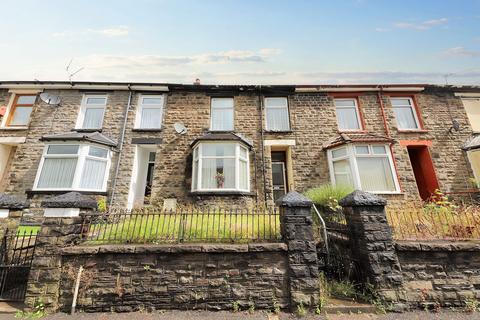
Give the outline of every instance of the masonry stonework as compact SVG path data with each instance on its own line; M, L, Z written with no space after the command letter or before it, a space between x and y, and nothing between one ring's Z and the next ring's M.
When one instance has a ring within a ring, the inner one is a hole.
M162 130L135 130L134 126L140 95L153 92L132 91L131 107L128 112L122 152L119 158L119 146L112 149L112 161L106 193L99 193L115 206L126 207L132 180L132 170L135 157L136 139L155 139L156 159L152 192L152 203L162 205L165 199L175 198L180 205L249 207L262 204L273 205L271 153L272 147L264 145L263 140L293 140L295 145L287 146L291 153L290 185L300 192L330 182L327 157L323 147L326 141L338 135L334 99L340 94L332 92L296 92L294 86L276 89L272 86L269 93L259 91L254 87L235 87L229 86L214 88L210 86L170 86L170 91L166 95ZM379 135L389 134L394 141L392 148L395 167L401 189L400 193L384 195L389 201L389 207L397 207L420 200L405 141L431 143L430 152L441 191L449 193L461 192L470 188L471 170L461 146L472 133L461 99L454 95L454 89L427 85L422 92L400 92L415 98L420 111L420 117L424 125L423 130L404 132L398 131L390 99L393 93L384 92L379 99L379 92L362 92L361 88L344 96L357 97L366 132ZM234 97L235 105L234 119L236 132L252 142L253 147L250 153L250 195L196 195L191 193L191 142L208 131L210 124L210 100L213 89L226 91L222 96ZM25 137L27 142L17 145L4 182L6 193L23 197L27 192L31 202L30 213L41 215L40 202L52 195L30 191L33 187L45 142L39 140L43 135L70 132L74 129L84 91L73 89L48 89L44 91L61 96L61 106L49 106L38 99L33 111L28 129L15 129L0 128L0 139L6 137ZM126 90L97 91L108 95L102 134L119 143L130 93ZM269 132L261 129L265 127L265 116L261 101L264 96L288 96L291 130L286 132ZM173 128L175 122L182 122L189 129L185 135L178 135ZM7 105L11 94L5 89L0 89L0 105ZM449 130L453 119L459 121L462 131ZM383 123L380 99L383 103L387 126ZM116 182L113 201L111 197L114 179ZM116 180L115 174L118 160L120 164Z

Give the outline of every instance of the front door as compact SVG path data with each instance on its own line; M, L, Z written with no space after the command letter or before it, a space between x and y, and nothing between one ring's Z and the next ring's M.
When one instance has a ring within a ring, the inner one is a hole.
M419 193L421 197L424 201L430 200L432 195L439 187L438 181L435 172L432 160L427 146L408 146L407 149L409 154L410 160L415 177Z
M272 175L273 193L274 201L275 201L284 195L288 192L287 188L286 169L285 161L286 159L285 152L272 152Z

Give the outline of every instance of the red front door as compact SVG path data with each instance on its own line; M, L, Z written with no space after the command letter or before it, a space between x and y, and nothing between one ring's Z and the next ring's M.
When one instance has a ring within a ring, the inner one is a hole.
M422 199L426 201L430 199L435 190L439 189L439 184L435 172L433 164L428 147L426 146L408 146L407 149L409 154L410 160L415 177L419 193Z

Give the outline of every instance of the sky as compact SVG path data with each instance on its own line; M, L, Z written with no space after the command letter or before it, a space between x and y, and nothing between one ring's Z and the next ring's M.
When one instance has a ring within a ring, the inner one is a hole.
M0 0L2 11L0 34L0 80L51 80L192 83L198 77L203 84L370 84L389 83L480 84L480 0L383 0L340 0L336 1L278 0L156 0L82 0Z

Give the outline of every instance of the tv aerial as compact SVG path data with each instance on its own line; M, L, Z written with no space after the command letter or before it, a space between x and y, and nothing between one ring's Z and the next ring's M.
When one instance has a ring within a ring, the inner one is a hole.
M57 106L60 104L61 100L61 99L59 96L45 92L40 94L40 98L41 100L49 105Z
M186 133L188 131L186 127L185 127L183 123L177 122L178 123L174 123L174 128L177 133L182 135Z

